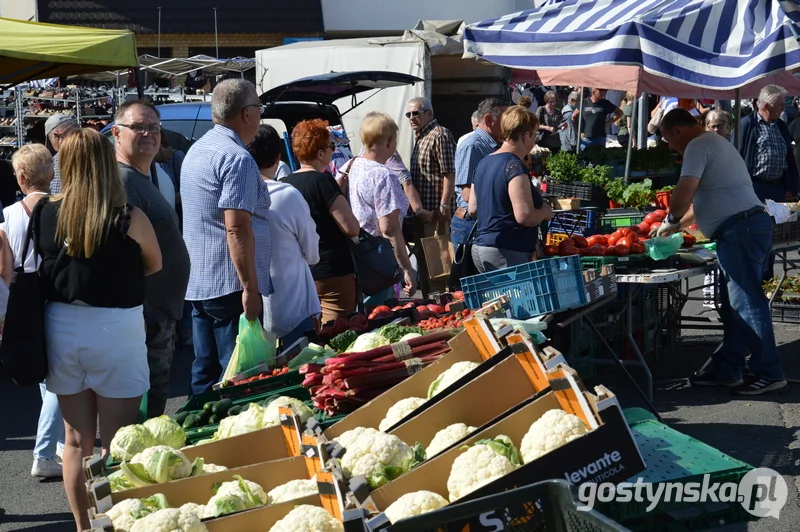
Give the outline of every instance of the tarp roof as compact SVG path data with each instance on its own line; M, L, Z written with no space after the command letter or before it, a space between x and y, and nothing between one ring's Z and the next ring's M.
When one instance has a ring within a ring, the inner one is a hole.
M200 70L209 75L216 75L234 72L240 73L255 68L255 59L239 57L230 59L218 59L204 55L199 55L188 58L159 58L149 55L143 55L138 57L141 70L151 72L160 77L172 78L188 74L193 71ZM101 81L114 81L118 72L112 69L104 72L94 73L83 77Z
M40 23L0 18L0 84L11 85L26 81L52 77L58 77L89 73L113 69L129 68L138 66L134 33L127 30L110 30Z

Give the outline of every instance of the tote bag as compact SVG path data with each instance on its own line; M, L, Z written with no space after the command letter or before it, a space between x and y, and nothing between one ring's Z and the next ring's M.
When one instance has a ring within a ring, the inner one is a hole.
M14 270L10 287L2 340L0 344L0 361L7 375L19 386L36 385L44 380L48 370L44 330L44 293L38 271L26 272L24 266L24 260L27 256L34 229L46 200L42 199L38 203L31 214L22 255L22 265ZM38 254L34 261L38 266Z

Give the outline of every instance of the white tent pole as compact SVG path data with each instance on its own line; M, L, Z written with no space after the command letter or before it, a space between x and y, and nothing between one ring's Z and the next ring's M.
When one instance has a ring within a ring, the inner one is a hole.
M634 97L632 102L631 117L632 122L630 128L628 128L628 143L626 157L625 171L624 175L625 183L628 183L630 178L632 151L634 132L636 125L637 99ZM627 119L623 114L623 120Z
M637 149L647 149L647 131L646 127L649 122L649 118L647 114L649 107L647 104L648 98L648 93L642 93L639 98L638 107L638 118L636 131L637 137Z
M580 86L579 91L580 99L578 121L576 135L577 140L576 147L576 153L580 153L581 139L582 121L584 106L584 88Z
M217 18L217 8L215 7L213 8L214 14L215 36L215 38L216 58L219 58L218 31Z
M741 150L741 133L740 129L741 115L741 89L737 88L735 91L735 100L734 119L735 123L734 138L734 143L737 148L737 150Z

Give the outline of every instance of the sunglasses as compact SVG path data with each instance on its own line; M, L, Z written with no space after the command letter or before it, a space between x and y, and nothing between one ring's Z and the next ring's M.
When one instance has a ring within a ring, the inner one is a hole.
M416 117L421 114L428 111L423 109L424 110L418 110L404 113L407 118Z

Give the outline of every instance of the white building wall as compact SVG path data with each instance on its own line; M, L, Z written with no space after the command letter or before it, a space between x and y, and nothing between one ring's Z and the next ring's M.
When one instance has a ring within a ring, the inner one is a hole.
M0 17L30 21L36 21L36 0L0 0Z
M323 14L324 28L326 32L388 32L401 31L412 28L418 20L463 20L468 23L476 22L532 8L534 0L321 0Z

